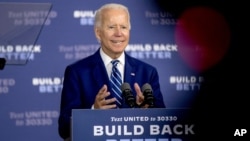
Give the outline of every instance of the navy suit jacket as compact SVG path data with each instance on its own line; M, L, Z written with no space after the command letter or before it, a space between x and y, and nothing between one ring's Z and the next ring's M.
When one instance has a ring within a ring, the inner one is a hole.
M72 109L91 109L92 105L94 104L95 98L98 92L105 83L108 87L108 90L110 90L109 80L107 72L103 62L100 55L99 48L94 54L84 59L78 61L66 67L64 77L63 87L62 91L61 100L60 114L58 122L59 122L59 133L62 138L66 138L69 137L70 129L70 123L71 113ZM150 84L153 90L154 100L155 98L154 104L155 108L165 108L163 97L160 89L158 73L156 68L137 59L133 58L125 53L125 60L124 81L130 84L132 90L134 95L136 95L134 88L134 83L137 82L141 86L146 83ZM129 108L129 107L124 100L122 108Z

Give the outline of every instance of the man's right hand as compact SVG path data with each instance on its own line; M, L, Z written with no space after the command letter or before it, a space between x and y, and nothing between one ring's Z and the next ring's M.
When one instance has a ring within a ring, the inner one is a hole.
M96 96L94 105L94 109L111 109L116 108L116 103L115 105L116 98L106 99L106 96L107 98L110 94L110 93L107 89L107 85L104 84L102 88L101 88Z

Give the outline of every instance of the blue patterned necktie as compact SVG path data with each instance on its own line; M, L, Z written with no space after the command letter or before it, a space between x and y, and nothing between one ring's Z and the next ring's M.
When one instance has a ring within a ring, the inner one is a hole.
M112 60L111 62L113 66L112 65L111 79L110 77L111 87L112 88L111 92L113 95L117 100L116 102L118 107L121 107L122 103L122 98L121 94L122 94L121 88L120 88L122 83L121 74L118 69L117 66L117 65L119 62L119 60Z

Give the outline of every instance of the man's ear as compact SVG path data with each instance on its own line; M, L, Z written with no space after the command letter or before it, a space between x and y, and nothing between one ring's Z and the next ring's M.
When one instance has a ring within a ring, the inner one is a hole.
M100 42L100 29L96 27L94 29L95 35L98 41Z

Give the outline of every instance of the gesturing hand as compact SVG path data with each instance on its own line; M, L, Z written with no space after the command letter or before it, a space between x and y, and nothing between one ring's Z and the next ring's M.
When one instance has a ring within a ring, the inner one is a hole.
M138 105L142 108L147 108L150 106L147 104L144 105L143 102L144 104L144 97L142 92L137 82L136 84L135 82L134 86L136 93L136 101L137 105Z
M105 98L108 97L110 94L111 93L107 91L107 85L103 85L103 87L101 88L96 96L94 104L94 109L109 109L116 108L116 104L115 103L116 99L115 98L107 99Z

